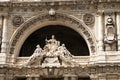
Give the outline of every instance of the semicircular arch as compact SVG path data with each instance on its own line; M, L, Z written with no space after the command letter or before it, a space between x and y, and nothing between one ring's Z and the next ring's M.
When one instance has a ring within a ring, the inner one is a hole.
M18 56L20 51L20 49L22 45L29 35L33 33L35 31L43 27L50 25L60 25L68 27L76 31L77 32L83 37L87 44L89 49L90 55L95 53L96 51L96 46L95 48L96 42L95 44L95 39L89 28L80 20L73 16L67 15L68 14L57 13L53 16L52 16L47 13L43 13L45 14L38 15L28 20L21 25L14 33L10 41L10 46L9 53L15 55L13 56Z

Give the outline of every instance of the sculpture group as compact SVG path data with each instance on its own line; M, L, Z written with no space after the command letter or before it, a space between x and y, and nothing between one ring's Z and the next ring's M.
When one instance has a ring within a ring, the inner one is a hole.
M54 35L52 35L52 39L47 40L47 39L45 40L46 44L43 49L38 45L37 46L37 47L34 52L32 56L30 56L30 57L24 65L28 66L29 65L34 65L32 64L37 65L47 66L51 66L58 65L56 66L65 65L75 65L76 62L75 61L73 58L73 55L69 52L65 46L65 44L61 44L59 43L61 42L56 40Z

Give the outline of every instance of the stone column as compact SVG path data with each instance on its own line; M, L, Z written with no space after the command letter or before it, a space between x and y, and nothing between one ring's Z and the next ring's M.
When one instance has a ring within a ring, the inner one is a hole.
M7 41L8 43L7 36L7 16L4 16L3 25L3 29L2 40L2 44L1 48L2 46L1 53L6 53L7 49Z
M118 57L117 55L118 59L118 62L120 62L120 12L116 14L116 23L117 29L117 33L118 45L117 43L118 47Z
M2 38L2 43L1 48L0 61L1 64L5 64L6 63L6 59L7 49L8 44L7 33L7 17L9 16L4 16L3 19L3 25Z
M0 16L0 52L1 50L2 38L2 32L3 22L3 18L4 17Z
M96 25L97 29L97 36L98 46L97 44L98 50L97 59L97 63L104 63L105 61L105 55L103 47L104 46L103 43L104 36L103 35L104 31L103 26L103 12L99 12L97 15L97 27Z
M98 49L99 51L103 51L103 32L104 34L103 29L103 13L101 12L99 12L97 16L98 17L98 21L97 24L99 24L95 27L99 28L97 30L98 33L97 34L98 38L97 36L98 44Z
M118 44L118 51L120 51L120 13L117 13L116 18L117 31Z

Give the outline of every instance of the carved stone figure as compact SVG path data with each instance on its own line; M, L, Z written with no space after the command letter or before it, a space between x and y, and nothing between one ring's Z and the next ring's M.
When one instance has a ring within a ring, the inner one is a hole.
M46 56L51 57L56 55L54 54L52 54L56 52L60 44L60 42L58 40L57 42L55 38L53 34L52 36L52 39L48 40L46 40L46 44L44 48L44 52L46 52Z
M41 59L43 55L42 52L42 48L38 45L37 45L35 50L32 56L30 56L30 57L26 63L23 65L29 65L33 63L37 58ZM38 62L38 64L39 64L39 63Z
M76 64L74 61L74 60L71 54L67 49L65 46L65 44L62 44L60 47L60 42L56 40L54 35L52 35L52 39L48 40L46 38L46 44L43 49L43 51L38 44L37 47L33 54L28 60L25 64L25 65L29 65L34 64L45 66L52 66L57 65L55 66L66 65L72 65Z
M60 51L59 55L66 57L72 57L72 56L68 50L66 49L65 44L61 44L63 45L59 47L58 50L59 51Z

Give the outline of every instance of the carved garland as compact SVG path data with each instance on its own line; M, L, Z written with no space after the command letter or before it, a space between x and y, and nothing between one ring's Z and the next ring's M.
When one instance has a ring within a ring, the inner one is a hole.
M20 28L20 29L15 36L11 44L10 53L11 54L13 54L15 46L16 46L17 42L21 36L24 32L26 30L29 28L31 27L29 26L31 26L38 22L42 22L40 23L47 21L58 21L56 20L60 21L58 20L65 22L67 22L73 25L77 25L78 30L80 30L80 32L86 36L87 40L90 45L91 52L94 53L95 51L95 44L93 39L91 33L89 33L89 31L84 27L82 26L84 25L80 25L82 24L78 21L69 17L69 16L62 14L62 15L58 13L57 13L53 16L47 14L39 15L39 17L35 17L33 20L29 21L26 23L25 22L23 26L20 26L23 28Z

